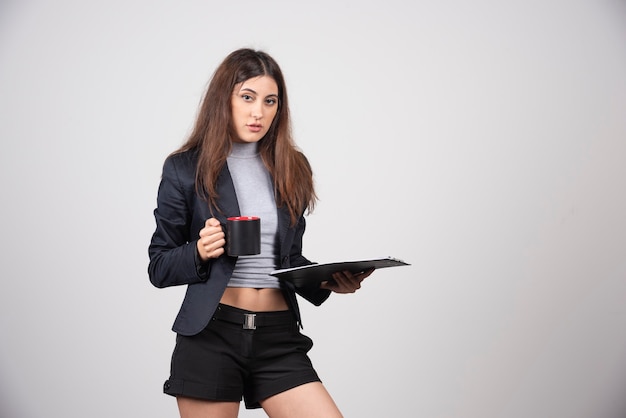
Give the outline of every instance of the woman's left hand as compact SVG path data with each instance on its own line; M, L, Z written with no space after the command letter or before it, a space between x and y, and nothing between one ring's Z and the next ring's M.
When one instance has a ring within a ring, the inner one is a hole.
M332 275L333 280L325 281L321 283L320 288L330 290L336 293L353 293L361 287L361 282L366 278L373 273L374 269L373 268L368 270L354 274L348 271L341 271L337 272Z

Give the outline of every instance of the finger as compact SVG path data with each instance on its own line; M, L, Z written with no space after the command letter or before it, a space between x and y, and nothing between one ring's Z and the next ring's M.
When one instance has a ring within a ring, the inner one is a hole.
M370 276L375 270L375 268L371 268L361 273L360 276L363 279Z
M353 277L353 275L350 271L346 270L342 270L344 271L338 271L334 273L333 274L334 279L335 277L349 279Z
M200 230L199 235L201 237L208 237L215 236L214 239L219 239L224 237L224 233L222 229L221 224L217 223L219 224L215 225L206 226ZM208 220L205 224L206 225L208 224Z
M350 271L339 271L341 272L336 272L333 276L334 280L339 280L341 283L345 285L354 282L358 281L357 276L353 275Z
M210 218L205 220L205 222L204 227L201 229L201 233L203 230L207 230L211 231L216 229L220 229L221 231L221 225L219 221L215 218Z
M219 237L218 233L210 236L201 238L201 244L207 253L215 250L224 246L225 242L224 237Z
M220 226L221 229L221 225L219 221L215 218L210 218L206 220L205 225L206 227L213 226L213 227Z
M206 235L205 235L209 240L214 241L223 240L225 237L225 233L219 228L221 227L212 227L206 230Z
M216 258L223 254L224 252L224 248L222 247L220 247L214 250L209 253L209 258Z
M346 290L350 287L346 284L348 283L342 272L336 272L331 275L332 278L333 279L325 282L325 288L333 291L337 293L346 293Z
M346 276L345 272L338 272L333 274L333 278L336 284L336 285L332 290L338 293L353 293L360 288L360 281L353 278L350 273L351 278Z
M202 244L202 251L207 258L216 258L224 253L224 240L218 241L206 244Z
M360 288L360 282L367 276L364 276L364 272L354 273L347 271L336 272L338 278L340 279L342 284L349 287L353 287Z
M336 272L332 274L332 277L336 284L341 284L345 283L347 279L346 274L345 272L341 271L340 272Z
M354 274L353 277L361 282L366 278L368 277L374 272L375 268L373 268Z

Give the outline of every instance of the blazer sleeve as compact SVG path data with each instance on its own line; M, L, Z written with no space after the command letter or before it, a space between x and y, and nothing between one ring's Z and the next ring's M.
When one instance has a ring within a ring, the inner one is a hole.
M191 237L190 227L192 214L190 208L195 191L195 166L191 160L184 161L182 155L168 157L165 161L163 168L163 172L157 195L157 206L154 212L156 227L149 246L149 259L148 272L151 283L158 288L204 282L208 279L212 261L202 263L197 253L196 245L197 237Z

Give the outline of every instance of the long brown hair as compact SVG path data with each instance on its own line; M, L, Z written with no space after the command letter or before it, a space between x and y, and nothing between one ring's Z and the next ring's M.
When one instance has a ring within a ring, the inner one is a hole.
M308 161L295 145L291 131L291 125L286 87L282 72L276 61L265 52L244 48L230 53L218 67L212 77L203 99L193 131L185 143L176 153L195 149L198 153L198 164L196 172L196 188L199 194L207 198L208 202L219 210L216 183L219 175L231 150L233 138L235 134L232 124L231 97L235 86L251 78L265 75L273 78L278 87L278 110L267 133L259 142L259 152L264 163L273 179L276 199L278 207L285 205L289 211L292 225L296 223L298 218L305 210L312 211L317 199L314 187L312 171Z

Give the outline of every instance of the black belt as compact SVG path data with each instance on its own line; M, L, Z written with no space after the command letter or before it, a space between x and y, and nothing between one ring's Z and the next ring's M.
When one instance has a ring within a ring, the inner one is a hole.
M240 325L242 325L243 329L256 329L257 327L281 325L294 324L296 321L291 311L261 312L252 312L246 311L226 305L219 304L213 316L214 319L220 320Z

